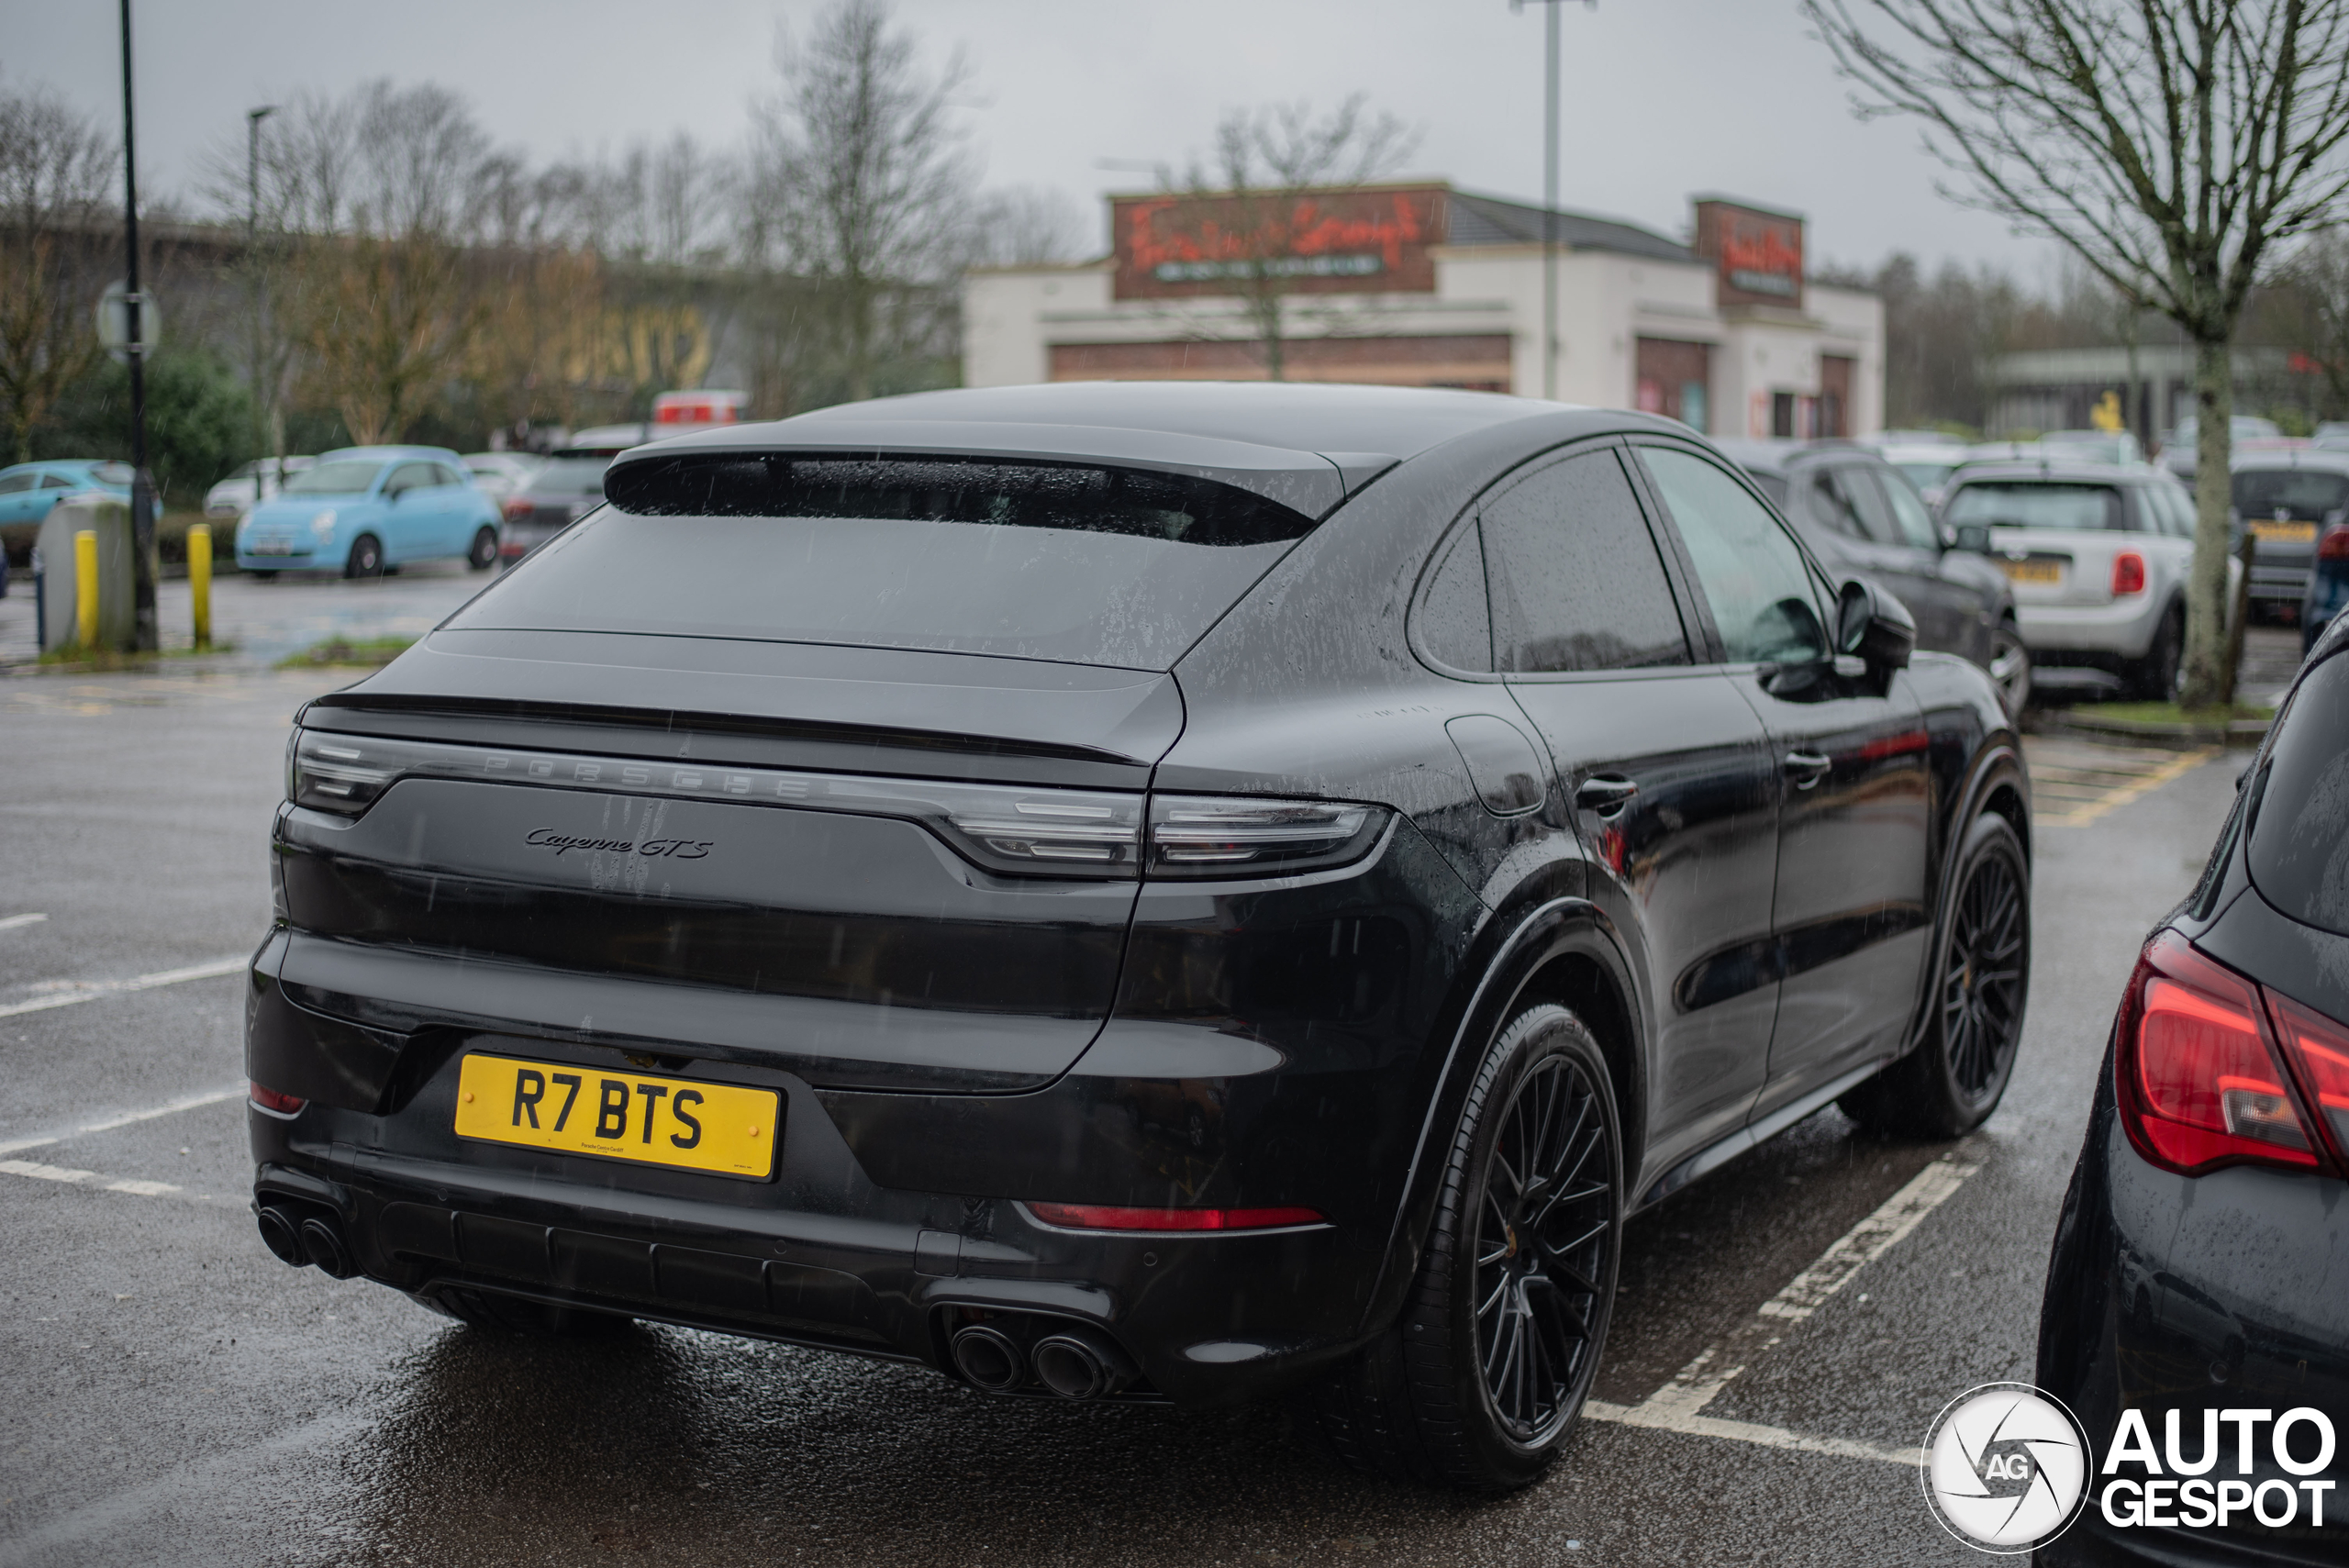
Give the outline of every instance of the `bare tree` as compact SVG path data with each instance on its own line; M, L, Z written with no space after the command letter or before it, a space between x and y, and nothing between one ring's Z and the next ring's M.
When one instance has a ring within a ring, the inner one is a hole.
M461 98L430 83L404 90L377 81L362 87L348 109L349 142L335 140L332 116L321 117L318 136L304 162L306 220L339 225L345 232L306 239L293 268L294 310L309 380L319 398L338 408L353 439L364 444L396 439L440 400L462 363L488 306L463 249L495 208L501 163Z
M2288 275L2300 299L2301 328L2324 385L2329 410L2335 417L2349 413L2349 238L2336 232L2321 236L2297 257Z
M1061 263L1081 259L1092 246L1085 215L1063 191L1030 186L1014 186L985 193L978 200L970 218L967 265L1014 267Z
M117 172L117 149L91 121L49 93L0 93L0 438L14 462L29 459L32 430L46 418L62 392L94 364L100 350L82 286L88 275L86 242L109 228L106 204Z
M804 44L779 31L775 58L783 89L755 106L741 248L752 264L785 272L814 290L822 319L794 322L796 331L821 327L845 397L853 401L874 395L885 363L920 352L935 328L929 302L963 261L965 195L976 182L949 111L965 72L958 59L934 78L918 69L913 36L895 28L879 0L846 0L818 18Z
M1364 95L1356 94L1319 118L1306 102L1230 111L1219 121L1209 158L1194 161L1181 180L1162 170L1161 182L1184 196L1172 219L1177 230L1192 230L1206 262L1234 285L1262 350L1269 380L1286 379L1286 298L1297 290L1301 274L1297 251L1300 230L1318 220L1312 198L1375 181L1400 166L1415 149L1418 134L1389 114L1370 115Z
M1962 198L2064 243L2130 305L2174 319L2196 346L2199 527L2189 588L2185 701L2197 706L2231 701L2235 675L2226 636L2232 339L2254 285L2276 261L2277 243L2335 220L2349 181L2341 150L2349 132L2349 0L1804 0L1804 12L1861 91L1860 114L1914 116L1928 126L1928 145L1965 182Z

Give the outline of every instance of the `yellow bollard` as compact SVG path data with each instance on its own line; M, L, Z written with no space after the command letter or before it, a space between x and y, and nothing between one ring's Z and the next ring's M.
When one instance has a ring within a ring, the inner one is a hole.
M79 530L74 537L78 641L83 651L95 650L98 636L99 605L98 538L95 530Z
M208 524L195 524L190 527L186 539L187 558L191 588L195 647L201 649L209 647L211 640L210 589L212 564L212 539Z

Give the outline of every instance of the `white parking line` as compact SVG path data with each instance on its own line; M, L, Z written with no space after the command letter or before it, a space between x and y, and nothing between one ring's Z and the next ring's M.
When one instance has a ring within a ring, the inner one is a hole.
M44 913L26 913L0 918L0 930L19 929L46 921L49 917Z
M1634 1407L1588 1400L1584 1412L1596 1420L1745 1442L1760 1446L1911 1465L1920 1463L1920 1449L1890 1448L1855 1440L1808 1436L1783 1428L1707 1417L1701 1413L1728 1383L1744 1370L1744 1356L1779 1344L1774 1325L1805 1320L1862 1269L1914 1231L1923 1218L1949 1198L1980 1167L1950 1151L1927 1166L1890 1198L1848 1231L1757 1311L1753 1319L1692 1360L1670 1382ZM1737 1363L1715 1370L1730 1354L1738 1354Z
M107 1177L94 1172L13 1159L0 1159L0 1173L67 1184L92 1186L96 1189L148 1197L170 1197L217 1207L225 1201L206 1195L190 1193L176 1184L149 1180Z
M0 1018L71 1006L118 994L140 991L181 983L231 974L244 968L250 960L241 955L117 981L42 983L46 994L23 1001L0 1006Z
M0 1142L0 1156L10 1156L28 1150L52 1145L85 1134L103 1132L236 1098L247 1093L247 1084L241 1084L194 1095L156 1106L117 1114L61 1132Z

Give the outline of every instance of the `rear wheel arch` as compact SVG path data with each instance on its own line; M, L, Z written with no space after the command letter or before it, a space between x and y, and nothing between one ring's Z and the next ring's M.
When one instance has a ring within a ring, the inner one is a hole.
M1563 896L1516 912L1513 923L1492 922L1502 930L1485 962L1462 966L1464 974L1475 976L1448 1038L1439 1037L1446 1057L1432 1082L1382 1269L1361 1327L1366 1335L1381 1332L1401 1308L1433 1219L1452 1133L1489 1042L1522 1010L1542 1001L1556 1002L1579 1017L1603 1046L1620 1110L1626 1170L1636 1170L1643 1152L1646 1077L1642 1008L1622 944L1601 909L1579 896Z

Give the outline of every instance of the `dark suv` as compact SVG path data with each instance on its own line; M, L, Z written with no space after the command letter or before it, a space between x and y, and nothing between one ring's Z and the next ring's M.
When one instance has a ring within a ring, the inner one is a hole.
M279 921L251 965L248 1043L259 1224L281 1258L386 1284L472 1323L551 1333L634 1316L923 1363L989 1393L1217 1403L1307 1386L1339 1451L1369 1469L1496 1489L1533 1480L1580 1412L1605 1340L1624 1217L1836 1100L1868 1124L1954 1135L1987 1117L2010 1073L2028 974L2028 782L1992 684L1965 661L1922 654L1897 602L1825 573L1720 454L1671 421L1466 393L1353 387L1126 384L925 394L685 438L623 454L605 479L610 503L532 555L383 671L303 710L273 838Z
M1731 440L1720 443L1787 515L1831 573L1867 575L1898 596L1918 623L1919 647L1960 655L1985 667L1999 685L2009 716L2019 717L2030 697L2032 662L2019 627L2012 590L2005 573L1978 552L1955 549L1912 484L1896 466L1865 449L1837 443L1811 446Z

